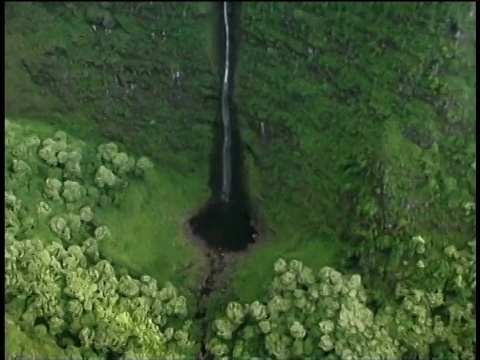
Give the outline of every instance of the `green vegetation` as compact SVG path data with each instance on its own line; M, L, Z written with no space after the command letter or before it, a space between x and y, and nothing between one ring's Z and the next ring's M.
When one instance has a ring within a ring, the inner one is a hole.
M186 174L193 170L201 184L207 184L208 156L212 139L210 126L217 112L216 104L211 99L205 104L205 96L217 95L217 76L211 71L209 59L214 59L214 55L206 52L210 47L211 29L208 25L210 17L208 4L186 3L181 4L138 2L88 2L68 3L10 3L6 5L6 57L6 71L9 90L5 100L8 115L51 118L52 114L62 113L55 125L61 124L65 131L84 132L96 122L101 132L110 138L130 146L137 152L167 163L170 169L180 169Z
M106 256L127 267L136 273L147 273L153 276L161 282L172 281L196 290L202 274L206 272L206 263L196 248L192 248L181 230L181 222L191 209L192 201L199 203L204 199L198 196L203 195L206 189L195 180L179 176L174 178L169 174L158 171L143 182L131 185L128 192L124 195L120 204L109 211L98 215L102 222L108 223L116 239L116 243L103 243L101 249Z
M179 272L171 262L171 258L198 262L201 257L189 248L170 249L180 235L178 228L175 233L172 219L161 217L157 220L166 230L154 235L150 222L142 224L134 213L121 212L116 203L129 204L122 195L128 191L131 183L136 185L138 195L141 183L161 179L148 158L141 157L137 159L122 152L114 142L99 145L97 150L61 131L54 132L52 137L43 138L22 125L23 121L6 121L7 163L8 178L5 199L7 209L7 312L14 318L9 320L13 335L20 329L35 339L48 339L45 351L52 357L56 348L48 349L52 335L61 347L73 354L101 357L112 351L124 353L130 357L155 357L180 358L198 353L198 344L189 340L189 334L193 329L191 320L193 299L187 300L167 279L175 278L174 274ZM137 280L119 267L116 272L111 263L103 258L116 255L117 247L124 249L132 240L144 242L135 249L135 254L149 260L152 250L163 265L161 272L153 263L133 261L127 256L115 258L119 264L139 272L148 272L156 277L141 274ZM124 219L125 227L111 227L115 222L104 224L102 214L107 221L109 208L114 208L117 216ZM17 348L12 344L12 356L41 356L42 352L24 353L36 348ZM157 278L167 285L157 289ZM173 213L182 209L179 203ZM199 262L195 268L204 270Z
M422 359L474 359L476 338L473 294L476 288L476 241L469 242L468 247L459 251L453 246L446 247L442 255L430 256L431 247L419 235L408 242L409 248L417 253L413 260L416 267L415 272L407 279L397 282L393 298L386 302L375 312L368 305L370 298L358 274L347 276L329 267L324 267L317 272L295 260L287 262L281 258L274 263L275 278L271 283L268 298L243 305L237 302L230 302L225 310L225 315L213 321L211 327L212 336L207 346L217 358L249 359L254 358L295 359L399 359L408 354L417 354ZM432 282L425 287L425 277L431 278ZM452 297L455 292L462 295Z
M404 248L402 239L422 234L441 248L451 243L464 247L473 237L471 215L465 216L464 207L475 203L475 100L476 96L475 67L475 6L469 3L401 4L373 3L327 3L260 3L243 6L244 41L242 47L239 101L243 136L258 158L251 185L255 203L261 210L272 242L260 249L239 268L234 277L232 299L249 302L259 297L272 275L271 266L275 258L297 259L312 267L335 266L358 269L371 289L381 289L378 296L383 297L385 282L394 283Z
M243 3L237 99L243 139L252 151L246 158L251 196L265 240L229 272L228 287L208 299L206 344L218 359L384 359L403 358L473 359L475 346L476 254L476 56L476 9L473 3L325 3ZM207 179L212 138L211 123L216 119L218 107L214 24L211 3L7 3L6 10L6 135L7 358L105 358L113 353L128 358L195 358L202 338L200 324L194 320L197 290L208 271L205 256L184 236L183 223L208 198Z
M10 359L55 359L78 358L80 357L78 349L70 348L68 350L64 350L58 346L53 338L46 333L42 338L40 333L30 334L27 336L13 320L7 315L5 323L6 333L9 335L6 337L5 350L5 358Z

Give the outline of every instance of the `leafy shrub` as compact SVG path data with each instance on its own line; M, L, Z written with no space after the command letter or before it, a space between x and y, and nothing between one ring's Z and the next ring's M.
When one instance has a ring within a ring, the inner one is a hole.
M125 358L159 358L181 359L196 353L196 343L192 341L190 315L186 300L171 283L159 289L155 280L146 274L139 279L126 275L117 278L113 266L101 257L98 247L98 241L107 241L113 237L106 225L86 226L95 221L94 209L100 196L113 196L102 191L105 186L113 187L117 182L118 176L126 176L129 171L133 171L135 160L124 153L118 153L116 144L110 143L100 148L102 159L110 163L118 175L102 164L95 174L90 171L83 172L81 165L81 151L84 145L59 131L42 142L38 136L28 134L25 141L21 127L9 122L8 126L18 132L9 134L10 145L20 144L7 156L13 165L8 177L5 199L7 210L6 271L6 283L7 299L7 311L23 332L42 338L53 338L59 346L66 346L85 356L102 357L111 351L123 354ZM35 225L38 221L48 226L52 236L18 236ZM43 167L59 169L61 176L42 179L35 170ZM23 191L25 180L34 179L31 184L31 192ZM35 199L34 193L42 194L41 202ZM27 149L40 147L38 154Z
M475 330L473 293L475 289L475 250L473 241L471 247L459 253L453 246L448 246L442 259L445 279L459 290L459 297L449 298L441 284L433 291L412 287L412 277L397 285L394 301L388 302L375 313L368 305L369 298L358 274L347 276L329 267L324 267L316 273L296 260L287 261L279 258L274 265L275 276L270 285L270 297L262 302L258 301L248 304L229 303L226 309L226 316L214 320L211 325L212 336L207 346L216 358L251 358L255 356L278 359L398 359L412 351L424 358L429 358L437 352L440 344L452 353L461 354L461 358L473 359L475 344ZM418 270L418 276L425 276L428 272L437 270L438 260L424 256ZM428 252L423 238L416 236L412 241L416 243L420 254ZM449 316L443 317L437 314L442 307Z

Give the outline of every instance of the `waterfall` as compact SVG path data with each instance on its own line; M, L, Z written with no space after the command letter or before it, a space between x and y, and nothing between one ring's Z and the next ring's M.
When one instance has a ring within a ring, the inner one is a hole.
M232 145L231 132L231 122L229 108L229 100L230 58L230 30L228 12L228 3L223 1L223 23L225 31L225 65L222 90L221 99L223 130L222 159L222 176L221 199L225 202L229 202L230 198L232 182L232 168L231 149Z
M250 203L244 174L243 149L236 104L234 100L234 80L236 72L238 44L240 39L241 3L218 2L215 6L216 16L215 23L218 31L219 47L218 55L221 68L218 74L219 90L218 110L214 127L214 143L212 148L209 184L211 191L211 197L198 213L188 221L194 235L203 240L216 252L231 252L245 250L249 244L256 242L257 232L252 223Z

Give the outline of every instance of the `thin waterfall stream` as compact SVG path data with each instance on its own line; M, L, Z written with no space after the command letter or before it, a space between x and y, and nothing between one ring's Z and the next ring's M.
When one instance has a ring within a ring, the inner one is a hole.
M230 77L229 79L230 67L230 29L228 13L228 3L224 1L222 5L223 9L223 19L225 35L225 61L221 100L222 113L223 131L222 163L222 181L221 200L227 203L230 201L232 168L231 155L232 146L231 145L232 141L231 136L231 122L229 110L229 89Z
M249 245L255 242L258 234L253 225L251 215L249 198L244 179L243 150L234 99L234 84L240 26L240 3L222 2L217 5L219 41L220 50L219 55L222 66L219 75L221 86L219 97L220 106L218 120L215 127L215 142L212 150L210 181L211 198L199 212L189 220L189 226L194 236L202 240L205 244L210 267L209 273L199 291L197 299L197 311L196 318L202 322L202 331L201 352L196 359L213 359L206 349L206 338L208 326L206 318L207 304L209 295L219 287L220 275L224 272L229 256L235 252L247 250Z

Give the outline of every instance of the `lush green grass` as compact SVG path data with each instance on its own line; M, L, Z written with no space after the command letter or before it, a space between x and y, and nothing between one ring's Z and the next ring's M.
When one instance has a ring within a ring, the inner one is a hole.
M106 257L113 259L114 263L123 265L137 273L145 273L153 276L162 283L168 281L195 289L199 284L202 276L206 275L206 262L199 249L195 248L182 232L187 216L195 206L203 201L208 193L203 184L193 177L187 178L160 168L151 173L144 181L133 181L130 185L120 204L114 208L99 212L99 218L111 228L115 241L106 243L101 249Z

